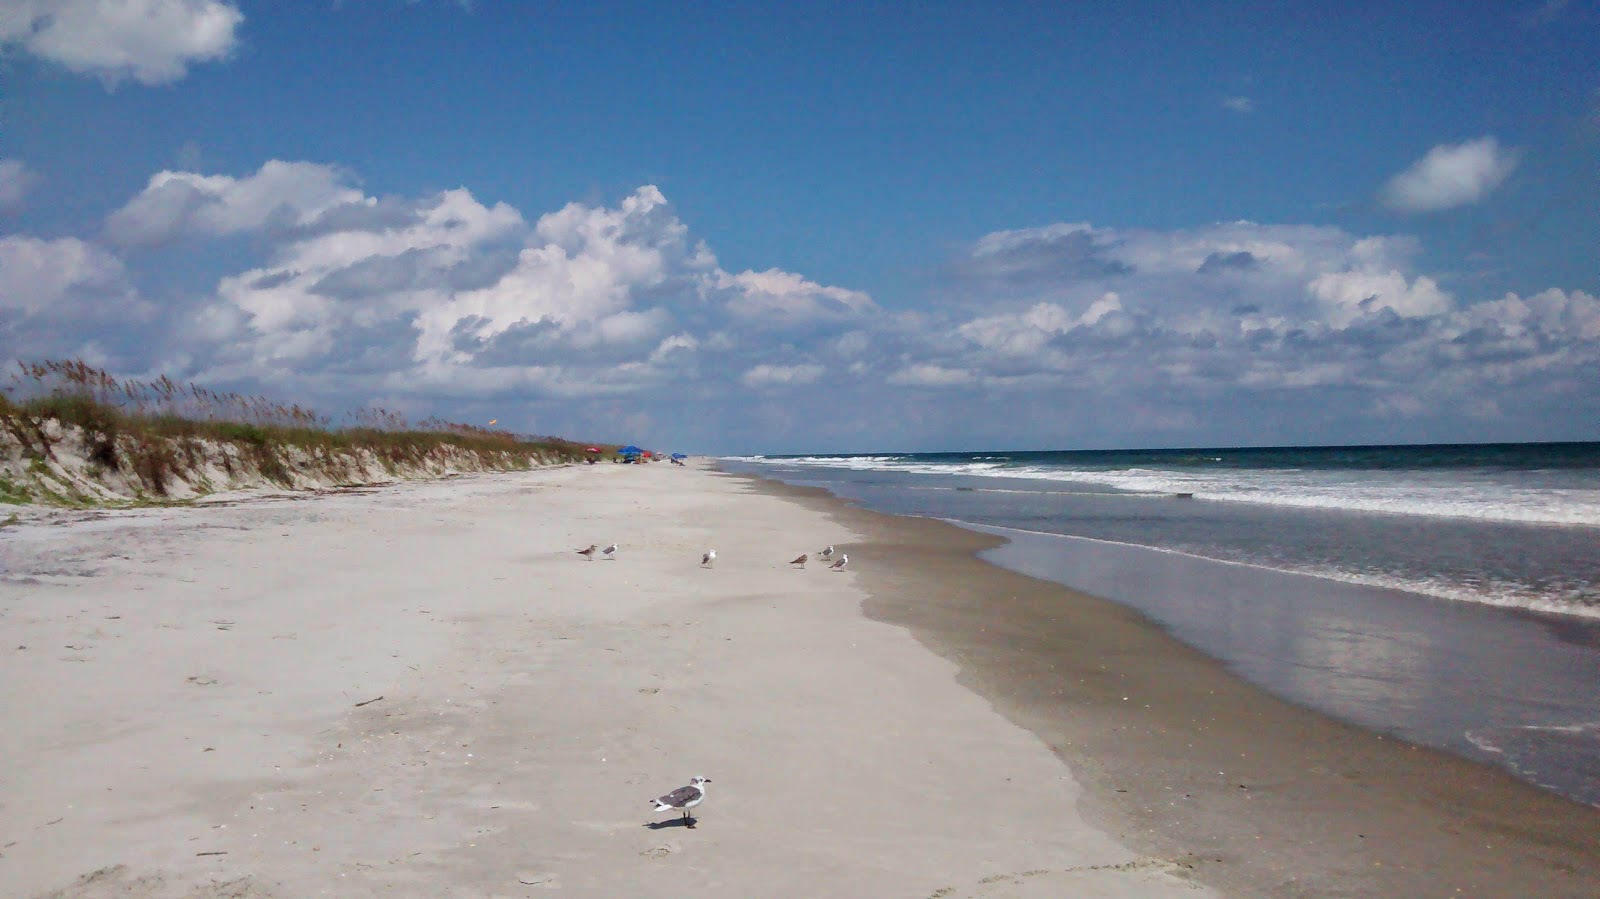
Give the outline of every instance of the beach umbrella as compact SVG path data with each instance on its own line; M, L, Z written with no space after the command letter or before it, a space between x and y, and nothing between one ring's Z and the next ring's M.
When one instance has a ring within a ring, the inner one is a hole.
M592 446L589 446L586 451L592 453L596 453L601 452L600 448Z
M643 451L638 447L634 445L629 445L621 448L618 452L621 455L638 455Z
M682 459L687 458L686 454L674 452L676 453L672 453L670 458L675 459Z

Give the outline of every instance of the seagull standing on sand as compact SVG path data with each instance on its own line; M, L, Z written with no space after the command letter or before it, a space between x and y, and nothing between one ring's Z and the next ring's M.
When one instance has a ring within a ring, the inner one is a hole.
M701 563L703 567L714 567L714 564L717 554L715 550L708 550L703 554Z
M849 558L847 554L841 554L840 559L836 561L830 566L830 570L835 571L842 571L846 566L848 564Z
M594 544L592 544L585 549L576 551L577 554L584 556L587 560L592 561L595 553L598 547Z
M831 558L831 557L835 550L834 546L830 544L824 549L818 552L819 556L825 559Z
M796 565L803 569L808 559L808 554L803 554L791 561L790 565Z
M676 810L681 811L686 828L695 828L695 820L688 811L704 801L706 794L705 784L710 782L708 778L697 776L692 778L689 785L675 789L671 792L652 801L656 804L653 810L658 812Z
M608 558L614 558L619 548L618 544L613 543L601 551L603 555Z

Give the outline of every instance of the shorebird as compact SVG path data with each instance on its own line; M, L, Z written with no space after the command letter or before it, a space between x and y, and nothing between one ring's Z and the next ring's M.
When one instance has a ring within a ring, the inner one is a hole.
M618 544L613 543L602 550L602 554L608 558L614 558L619 548Z
M715 550L708 550L703 554L701 563L703 567L714 567L714 564L717 554Z
M588 560L592 561L595 553L598 547L594 544L592 544L585 549L576 551L576 553L584 557Z
M830 570L835 571L840 571L844 569L848 563L849 559L848 554L841 554L840 559L836 561L830 566Z
M790 564L799 566L800 568L804 568L808 558L808 554L803 554L792 560Z
M654 811L658 812L676 810L681 811L687 828L695 828L695 820L691 815L689 810L699 805L706 797L705 784L711 782L708 778L697 776L692 778L689 785L675 789L669 793L651 801L655 803Z
M834 546L830 544L824 549L818 552L819 556L825 559L831 558L835 550Z

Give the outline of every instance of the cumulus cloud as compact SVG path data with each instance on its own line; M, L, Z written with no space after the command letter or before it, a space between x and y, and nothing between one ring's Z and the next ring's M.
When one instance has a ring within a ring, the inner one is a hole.
M26 193L31 187L35 179L34 175L20 159L0 159L0 212L12 211L22 206Z
M529 221L509 205L484 203L463 188L419 197L369 197L349 171L306 162L271 161L243 176L167 171L155 175L137 196L106 218L104 238L132 254L181 239L196 252L209 240L243 235L262 257L256 265L219 278L211 295L189 307L174 326L175 338L201 375L280 380L338 372L345 387L402 384L417 392L485 395L515 391L543 397L616 396L657 388L669 379L693 378L721 389L809 383L826 372L819 356L839 354L824 347L795 347L781 364L770 353L771 340L840 341L839 349L865 350L867 338L858 328L880 311L867 294L776 269L730 273L677 215L658 188L645 184L613 206L573 203Z
M1404 235L1363 235L1335 227L1227 222L1179 230L1120 229L1069 223L986 234L947 263L944 283L916 308L885 309L865 293L779 269L725 270L657 188L646 184L612 204L574 203L533 217L460 188L418 196L370 196L347 171L276 160L241 176L164 171L109 218L101 236L130 261L87 239L0 238L0 319L8 346L35 353L117 343L134 368L167 366L173 375L316 400L327 395L357 405L381 396L416 403L513 403L537 410L549 427L598 437L648 405L648 425L738 448L807 440L823 448L969 444L977 432L1035 443L1093 431L1124 444L1262 422L1379 421L1395 426L1441 414L1531 419L1592 393L1600 361L1600 301L1580 290L1476 297L1418 268L1421 246ZM233 239L222 258L252 260L192 291L150 302L129 276L154 245L204 258L208 241Z
M6 283L6 290L0 293L0 300L6 307L32 315L83 299L114 299L129 294L124 266L115 256L76 238L45 240L23 235L0 237L0 282Z
M1502 386L1527 378L1566 383L1600 363L1600 324L1592 296L1551 290L1533 297L1466 303L1413 267L1418 245L1405 237L1357 236L1336 228L1234 222L1181 231L1128 231L1073 225L1001 233L976 241L968 253L982 261L997 247L1025 247L1030 271L1057 273L1048 285L1033 277L1027 294L1014 293L1015 266L998 267L988 282L970 277L975 268L963 260L961 294L886 380L889 384L935 388L982 384L992 389L1030 391L1083 388L1129 391L1150 399L1339 390L1394 397L1427 392L1465 404L1489 381ZM1413 406L1395 399L1382 404L1386 415ZM975 315L965 311L986 298L988 310Z
M120 259L97 246L75 238L46 240L24 235L0 236L0 349L10 355L105 357L96 346L115 346L135 339L140 326L149 320L155 309L136 292Z
M127 246L160 244L185 235L216 236L256 230L312 227L322 215L333 221L326 226L335 231L359 230L359 219L371 220L390 210L349 184L349 176L335 167L301 162L273 161L264 164L258 172L242 178L169 171L158 172L137 196L106 218L106 234L113 242Z
M1221 102L1223 107L1237 113L1246 114L1256 111L1256 101L1250 97L1242 96L1232 96L1224 98Z
M98 75L110 86L129 78L145 84L168 83L182 78L192 63L224 59L236 46L236 30L245 17L233 4L216 0L10 0L0 12L0 47L18 47L33 55L77 72Z
M736 315L758 320L833 319L850 317L872 312L876 307L868 295L863 292L817 284L793 273L770 269L763 272L746 271L736 275L719 273L717 286L730 292L729 310Z
M1380 200L1391 209L1409 213L1436 212L1476 203L1502 184L1517 166L1520 154L1515 150L1501 147L1495 137L1484 137L1454 145L1440 145L1433 148L1420 160L1391 179L1380 194Z

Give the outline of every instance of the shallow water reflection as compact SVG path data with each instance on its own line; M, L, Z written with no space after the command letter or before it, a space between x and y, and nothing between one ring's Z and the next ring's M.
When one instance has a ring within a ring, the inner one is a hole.
M1013 541L983 555L991 562L1135 607L1195 648L1223 661L1232 671L1288 699L1368 728L1506 766L1526 778L1600 806L1600 654L1593 648L1600 639L1600 624L1469 604L1082 538L968 525Z

